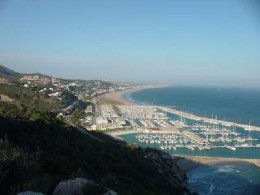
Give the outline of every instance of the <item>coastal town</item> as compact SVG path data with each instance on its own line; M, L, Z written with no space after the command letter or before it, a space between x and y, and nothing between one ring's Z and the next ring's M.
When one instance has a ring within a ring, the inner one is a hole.
M98 80L67 80L36 74L32 75L23 75L14 82L7 79L0 79L2 83L1 88L0 101L4 103L10 103L14 102L14 97L27 104L29 96L32 100L38 98L47 103L50 108L47 112L56 119L69 126L74 128L74 131L87 138L93 141L104 143L98 135L107 136L121 143L127 143L132 147L136 147L140 146L148 149L153 148L160 152L165 151L173 159L179 159L176 161L184 170L190 170L195 164L188 165L190 161L200 164L231 162L250 163L259 166L260 164L258 159L250 158L251 150L257 158L260 147L259 137L254 135L260 128L252 125L250 120L248 125L228 121L218 120L217 117L208 118L199 116L179 110L172 106L145 105L141 105L133 101L129 95L140 90L164 87L166 86L115 84ZM233 158L225 156L214 156L215 151L220 151ZM249 152L245 159L237 158L243 152ZM29 120L33 121L38 117L37 113L33 113ZM38 102L34 102L30 105L34 106ZM40 110L45 111L41 106ZM22 92L18 96L17 93ZM147 158L146 154L143 158Z
M110 135L118 137L120 135L136 133L136 139L141 143L156 145L163 150L175 150L178 148L186 148L190 150L207 150L215 148L222 148L234 151L238 148L260 148L260 145L257 139L250 135L250 131L259 131L259 127L218 120L215 118L209 118L201 117L181 111L177 110L173 107L144 105L138 105L133 102L127 100L122 96L129 92L141 90L147 88L160 86L127 86L105 85L100 81L90 81L86 84L78 81L65 82L54 78L44 78L44 80L38 76L31 77L27 76L21 79L24 87L29 87L34 88L37 86L41 95L46 95L50 98L55 98L62 101L62 94L69 92L74 98L68 106L57 112L57 116L62 118L68 123L90 131L102 131ZM36 83L40 81L41 83L45 82L45 87L40 88ZM246 135L241 133L238 129L242 129L249 133ZM50 86L46 88L46 84Z
M83 129L91 131L100 131L119 138L120 135L135 133L135 137L138 142L152 145L164 150L175 150L179 148L186 148L190 150L207 150L217 148L222 148L234 151L240 148L260 148L260 144L258 139L253 137L250 133L254 131L260 131L260 127L219 120L216 118L209 118L201 117L185 112L176 109L176 108L167 106L139 105L124 98L125 94L131 92L149 88L163 87L161 86L133 85L126 84L117 85L107 82L96 80L85 81L81 80L70 80L60 79L39 74L33 74L31 75L22 75L19 79L19 85L37 92L38 94L51 100L66 102L65 107L60 109L52 110L58 117L69 124L80 128L81 133ZM0 81L7 83L6 79ZM241 133L241 129L247 133Z

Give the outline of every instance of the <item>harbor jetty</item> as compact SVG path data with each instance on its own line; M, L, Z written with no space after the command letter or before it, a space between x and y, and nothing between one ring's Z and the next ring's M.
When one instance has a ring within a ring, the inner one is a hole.
M168 112L179 116L184 118L191 119L191 120L203 122L213 124L217 124L229 127L237 127L245 129L243 130L252 131L260 131L260 127L247 125L238 123L225 121L212 118L209 118L197 116L193 114L188 113L174 109L175 108L169 107L158 106L156 107L166 112Z

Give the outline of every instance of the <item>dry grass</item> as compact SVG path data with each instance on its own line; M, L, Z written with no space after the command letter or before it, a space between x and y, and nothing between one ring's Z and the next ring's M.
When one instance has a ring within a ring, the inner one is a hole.
M0 95L0 101L7 102L13 102L14 100L8 96L1 94Z

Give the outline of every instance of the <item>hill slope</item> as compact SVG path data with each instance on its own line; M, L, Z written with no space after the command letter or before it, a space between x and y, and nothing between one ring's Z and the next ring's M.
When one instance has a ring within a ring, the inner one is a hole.
M83 134L76 128L69 126L58 120L52 114L37 106L33 107L26 105L31 105L30 101L36 101L29 97L27 104L20 103L18 98L15 103L0 102L0 194L13 194L24 191L33 191L51 194L58 183L64 180L76 178L84 178L92 180L98 185L107 187L121 194L183 194L187 192L184 184L185 174L176 164L172 158L167 154L163 152L151 149L143 149L135 145L131 145L98 132L88 132L91 136ZM32 105L40 105L42 100L40 98L38 103Z
M20 78L21 74L16 72L1 65L0 66L0 77L10 80L16 80Z
M47 85L51 84L52 78L56 79L57 80L62 84L66 85L71 83L76 84L72 87L76 88L75 91L81 91L85 89L97 88L104 89L108 89L111 87L116 87L118 86L110 82L99 80L91 80L75 79L71 79L55 78L51 76L42 74L40 73L19 73L1 65L0 66L0 79L2 78L12 82L14 81L17 82L23 82L21 83L28 81L31 83L36 84ZM48 84L43 84L46 83Z

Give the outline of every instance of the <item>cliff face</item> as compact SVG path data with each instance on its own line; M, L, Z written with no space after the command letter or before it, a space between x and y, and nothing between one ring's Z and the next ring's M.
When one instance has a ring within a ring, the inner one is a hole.
M159 174L164 176L166 186L164 187L169 189L168 191L163 193L163 189L159 194L189 194L184 184L186 177L186 173L182 170L176 165L175 160L172 156L166 153L159 153L155 150L148 149L146 152L145 158L149 159L149 160L156 168ZM54 189L53 195L62 195L79 194L77 195L92 194L115 195L122 193L120 191L118 193L106 187L100 185L92 181L85 178L76 178L76 179L64 181L60 182ZM158 182L156 177L153 179ZM135 192L139 194L138 190Z
M148 153L145 157L149 159L157 168L158 172L165 175L166 176L166 180L173 186L181 191L181 190L185 189L184 181L187 179L186 173L176 164L175 160L170 154L166 153L158 153L158 151L154 152L150 151L152 152L148 152Z

